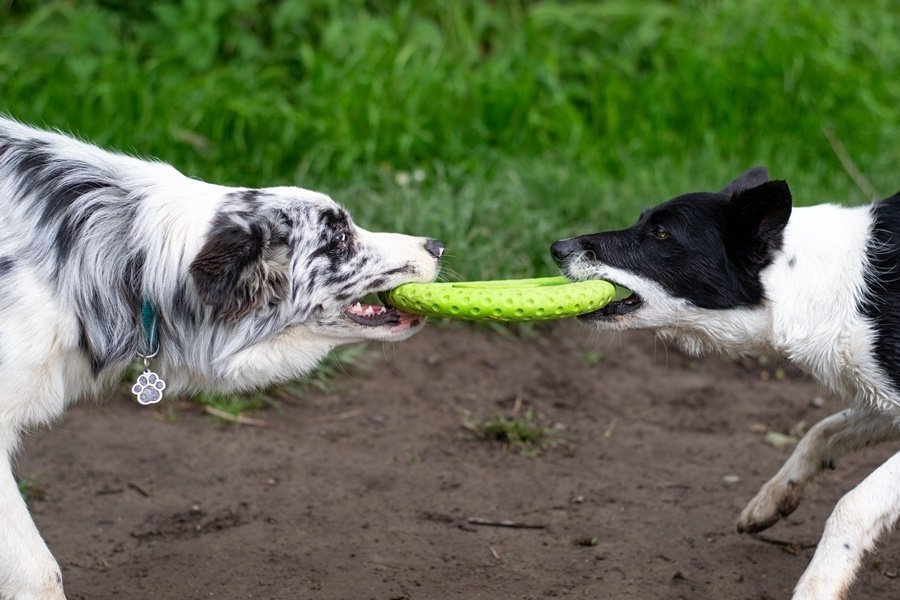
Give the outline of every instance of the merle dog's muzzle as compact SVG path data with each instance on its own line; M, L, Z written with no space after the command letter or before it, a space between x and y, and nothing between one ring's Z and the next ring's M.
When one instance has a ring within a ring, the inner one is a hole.
M425 243L425 248L427 252L439 260L441 259L445 249L443 243L438 240L434 239L428 239Z

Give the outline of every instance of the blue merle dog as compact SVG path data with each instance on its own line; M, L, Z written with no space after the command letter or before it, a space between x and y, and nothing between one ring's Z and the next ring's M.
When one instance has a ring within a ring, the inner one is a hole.
M400 341L422 328L423 319L390 307L359 302L360 298L407 282L431 282L438 273L443 246L435 240L390 233L372 233L356 226L347 212L325 195L293 186L258 189L223 187L188 178L169 165L109 152L64 135L39 130L0 117L0 461L0 598L22 600L64 598L60 569L37 530L18 491L9 463L24 431L59 417L70 402L98 395L115 384L152 336L158 375L143 376L133 391L144 401L158 400L164 376L171 392L247 390L304 374L334 346L366 340Z

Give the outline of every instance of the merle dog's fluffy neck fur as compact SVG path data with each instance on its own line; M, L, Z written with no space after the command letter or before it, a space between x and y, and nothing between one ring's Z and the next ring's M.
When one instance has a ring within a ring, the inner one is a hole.
M719 193L697 193L678 197L645 212L634 226L622 231L587 235L554 243L552 251L566 274L577 279L606 278L632 290L635 295L584 317L584 321L600 329L651 329L694 353L713 351L735 354L775 350L809 371L852 407L820 421L807 433L783 467L748 504L738 520L738 531L761 531L795 510L810 482L823 468L833 468L838 457L875 443L900 439L900 212L900 194L871 205L850 208L828 205L791 209L791 195L785 182L769 181L766 169L758 168L745 173ZM841 500L829 520L812 562L795 589L795 599L845 599L863 556L900 517L900 454L894 455Z
M13 479L10 458L23 431L59 416L70 401L103 394L134 358L144 335L139 317L142 299L154 305L159 323L160 351L152 366L168 380L167 393L200 389L228 391L254 388L301 375L336 345L366 340L398 341L420 329L422 318L383 307L376 318L351 313L354 302L363 296L412 281L429 282L437 275L442 246L434 240L389 233L371 233L355 225L347 212L325 195L295 187L252 189L218 186L188 178L166 164L111 153L63 135L37 130L0 116L0 598L56 600L64 597L59 569L34 526Z

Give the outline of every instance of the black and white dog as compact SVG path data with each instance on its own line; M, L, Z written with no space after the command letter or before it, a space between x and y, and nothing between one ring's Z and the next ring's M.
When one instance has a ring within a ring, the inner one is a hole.
M154 366L168 381L167 390L244 390L295 377L309 370L334 346L364 340L399 341L422 328L422 318L387 307L359 303L357 299L410 281L429 282L437 276L443 246L435 240L388 233L371 233L354 225L348 213L324 194L293 187L250 189L213 185L186 177L168 165L111 153L59 134L36 130L0 117L0 598L11 600L64 599L60 570L32 521L14 480L10 460L23 431L57 418L71 401L99 395L116 382L147 340L141 310L148 305L157 322L159 344Z
M852 208L827 205L793 209L789 186L783 181L769 181L765 168L752 169L717 193L694 193L680 196L644 212L636 224L627 229L557 241L550 250L566 275L574 279L604 278L632 290L633 294L581 318L598 329L651 329L694 353L714 351L735 354L772 349L804 368L851 406L823 420L806 434L784 466L745 507L736 525L741 533L764 530L796 508L811 480L843 454L880 442L900 439L900 204L900 193L880 203ZM814 600L845 598L863 557L900 516L900 454L894 455L839 501L827 524L812 561L796 587L794 599Z

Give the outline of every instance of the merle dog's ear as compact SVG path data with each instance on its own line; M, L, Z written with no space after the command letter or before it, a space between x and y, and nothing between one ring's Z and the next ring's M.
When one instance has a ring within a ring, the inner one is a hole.
M767 168L763 166L756 166L748 170L721 189L719 193L730 196L740 191L761 185L769 180L769 173Z
M728 231L727 242L732 252L749 264L761 267L768 263L773 252L780 247L783 232L791 214L792 200L790 189L785 181L777 180L739 191L731 197L728 207Z
M217 315L229 321L240 319L257 308L275 305L285 298L289 290L289 274L290 252L288 241L289 230L280 215L271 218L255 215L248 218L227 213L218 215L213 221L203 246L189 268L201 302L213 307Z

